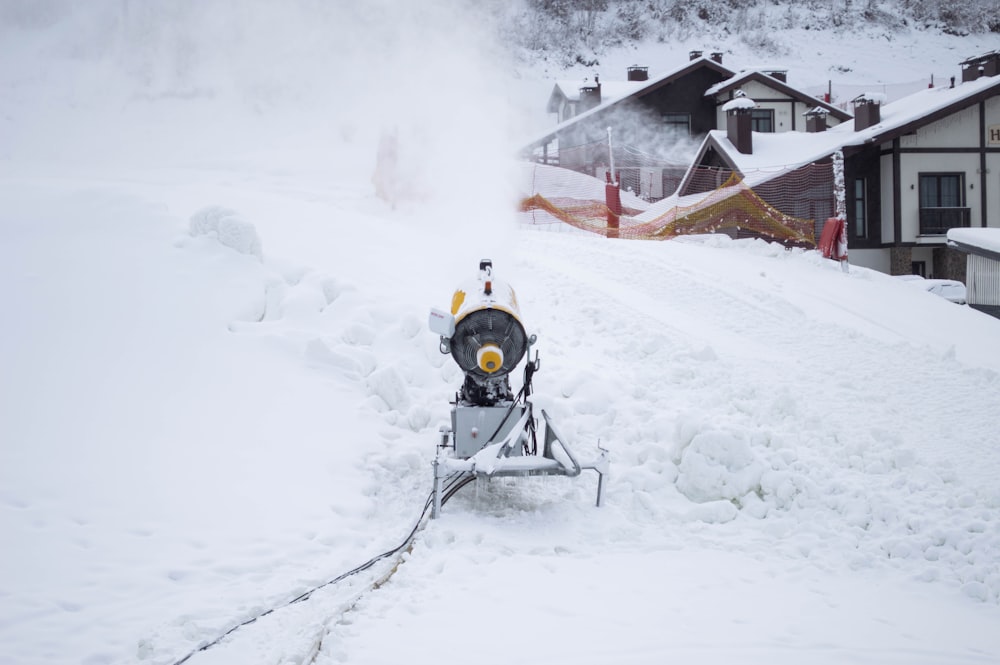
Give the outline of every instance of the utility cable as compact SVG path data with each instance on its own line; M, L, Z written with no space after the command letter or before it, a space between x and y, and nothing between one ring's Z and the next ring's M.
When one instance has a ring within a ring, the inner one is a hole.
M415 524L406 537L399 545L368 560L363 564L314 587L286 602L266 610L248 619L236 624L214 639L201 645L173 663L173 665L181 665L197 654L215 646L239 629L273 613L278 610L307 600L317 591L340 582L347 578L369 569L380 561L408 548L421 528L425 525L427 513L433 503L433 490L429 495ZM462 478L463 473L459 472L445 478L442 505L470 481L471 477Z

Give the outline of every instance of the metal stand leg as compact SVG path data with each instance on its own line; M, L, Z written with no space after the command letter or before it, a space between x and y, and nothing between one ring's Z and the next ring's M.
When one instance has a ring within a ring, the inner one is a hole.
M440 475L440 466L439 461L436 457L432 464L434 471L434 486L431 518L436 519L439 515L441 509L442 479Z

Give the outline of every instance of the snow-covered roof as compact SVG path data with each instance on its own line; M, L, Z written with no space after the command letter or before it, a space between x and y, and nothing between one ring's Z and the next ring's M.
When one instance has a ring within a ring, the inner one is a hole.
M794 132L772 133L753 133L753 154L741 154L727 139L726 132L717 130L709 133L700 153L710 144L717 148L734 167L748 176L751 171L760 172L754 176L757 182L762 182L786 171L790 167L802 166L826 157L843 148L883 142L936 119L935 114L948 112L950 108L957 107L979 95L1000 94L1000 77L982 77L976 80L958 84L954 87L928 88L893 102L881 106L881 121L861 131L855 131L853 123L843 123L826 131L813 133ZM767 177L768 168L774 173Z
M826 157L842 147L845 138L832 130L813 133L797 132L767 133L753 132L753 152L749 154L740 153L729 141L725 130L713 130L708 134L700 152L703 154L708 145L716 148L733 168L743 174L748 185L754 186L785 173L790 169L805 165Z
M987 253L994 255L1000 260L1000 228L953 228L948 230L947 235L948 242L964 250L983 250L982 254Z
M990 59L1000 57L1000 50L993 50L986 53L971 57L964 60L959 65L967 65L980 63Z
M646 85L648 81L600 81L602 103L607 103L615 101L631 94ZM553 91L554 96L557 92L571 102L580 101L580 88L597 85L595 81L585 80L561 80L556 82Z

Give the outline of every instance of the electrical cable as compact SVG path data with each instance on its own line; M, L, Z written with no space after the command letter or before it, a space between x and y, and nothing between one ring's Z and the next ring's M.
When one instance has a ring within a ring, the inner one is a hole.
M442 499L442 504L446 503L451 497L466 485L475 480L475 476L466 476L455 483L455 486L444 493Z
M515 408L520 402L524 393L525 388L522 386L521 390L517 394L501 420L493 434L487 439L488 443L494 441L509 418Z
M421 513L415 524L406 537L399 545L370 559L359 566L312 588L292 599L236 624L214 639L197 647L179 660L174 661L172 665L181 665L197 654L217 645L224 639L239 629L288 606L308 600L316 591L338 583L349 577L369 569L382 560L400 552L409 547L418 532L425 523L425 518L433 502L434 492L432 491L428 496ZM442 499L442 505L448 501L455 493L471 481L471 477L462 478L463 473L459 472L447 477L444 482L445 487Z

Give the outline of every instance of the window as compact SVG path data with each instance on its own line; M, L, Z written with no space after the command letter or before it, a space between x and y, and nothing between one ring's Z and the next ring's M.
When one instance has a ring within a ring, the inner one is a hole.
M774 109L755 109L751 109L751 130L756 132L769 133L774 133Z
M686 136L690 135L690 113L683 113L663 112L662 118L667 131Z
M948 173L946 174L920 174L920 208L949 208L964 207L964 173Z
M970 226L970 210L965 205L965 173L921 173L919 177L920 231L921 235L936 235L945 234L949 228L966 227Z
M863 178L858 178L854 180L853 200L854 224L854 235L858 238L864 238L868 237L867 224L866 180Z

